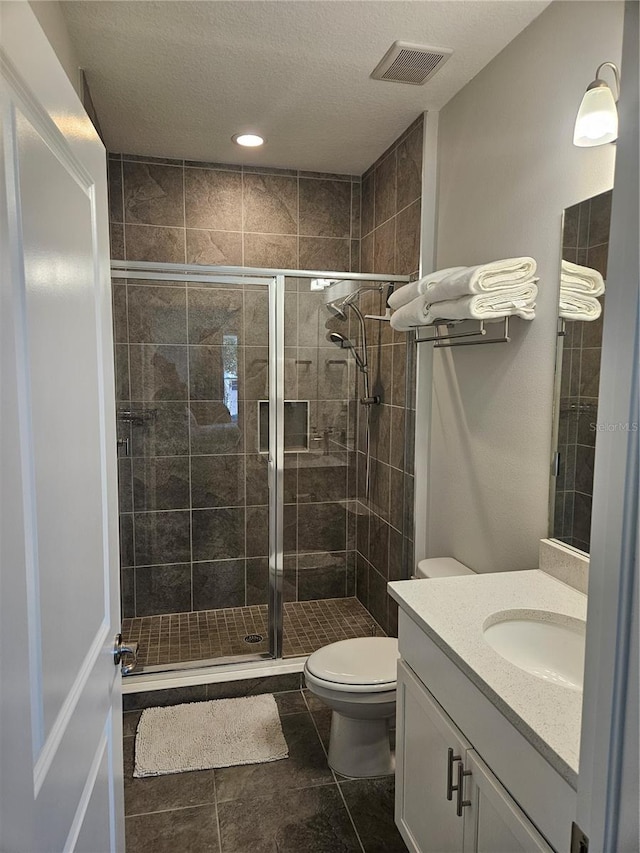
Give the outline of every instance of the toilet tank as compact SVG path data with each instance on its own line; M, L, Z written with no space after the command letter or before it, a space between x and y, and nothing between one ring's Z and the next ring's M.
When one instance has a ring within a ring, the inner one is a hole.
M474 574L472 570L453 558L449 557L438 557L419 560L415 575L412 576L417 579L432 579Z

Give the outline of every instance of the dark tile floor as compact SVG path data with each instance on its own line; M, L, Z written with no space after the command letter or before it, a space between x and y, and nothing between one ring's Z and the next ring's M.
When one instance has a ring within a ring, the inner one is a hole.
M394 824L394 778L388 777L366 780L349 780L332 773L327 764L326 753L330 723L330 710L306 691L297 690L275 694L290 755L288 759L265 764L248 765L141 779L133 779L135 729L141 712L129 712L124 715L126 853L353 853L406 853L406 848Z
M139 643L138 669L162 667L179 662L200 661L268 652L268 610L266 605L248 606L187 613L168 614L124 619L122 625L124 643L135 641ZM376 634L380 637L384 632L358 600L353 597L349 598L288 602L284 603L283 648L285 657L307 655L327 644L340 640ZM262 635L264 640L248 644L244 639L249 635Z

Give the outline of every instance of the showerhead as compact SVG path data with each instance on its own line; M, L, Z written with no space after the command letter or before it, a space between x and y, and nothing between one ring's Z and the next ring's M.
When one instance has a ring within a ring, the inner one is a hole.
M329 340L333 343L342 348L351 350L359 368L363 373L367 373L367 367L354 345L352 341L347 338L343 335L337 332L331 332L329 335Z
M360 287L345 297L327 303L327 308L342 320L346 320L347 316L345 308L352 305L359 296L361 291Z
M342 305L339 306L336 302L327 303L327 308L337 317L342 320L346 320L347 318L345 311L343 309Z
M345 336L337 332L331 332L329 335L329 340L335 344L343 348L353 348L352 342L348 340Z

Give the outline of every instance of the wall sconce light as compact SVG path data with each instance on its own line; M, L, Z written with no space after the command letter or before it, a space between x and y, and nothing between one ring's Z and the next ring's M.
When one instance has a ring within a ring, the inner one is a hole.
M604 62L597 68L595 79L589 85L583 97L577 116L575 124L573 142L577 147L592 147L616 141L618 133L618 114L616 104L620 94L620 75L617 66L611 62ZM616 94L615 99L611 89L607 83L600 78L600 72L605 66L612 69L616 86Z

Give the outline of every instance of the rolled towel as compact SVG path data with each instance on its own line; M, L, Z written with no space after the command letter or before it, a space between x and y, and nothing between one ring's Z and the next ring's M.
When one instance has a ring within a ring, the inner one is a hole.
M431 303L453 300L469 295L494 292L532 281L538 281L533 278L537 267L535 260L528 257L520 257L491 262L486 264L465 268L452 272L427 289Z
M518 316L526 320L533 320L535 316L535 305L538 289L535 283L531 282L513 289L506 294L476 294L458 299L434 303L430 305L425 317L426 323L431 325L436 319L457 320L473 319L482 320L494 320L509 316Z
M392 313L390 323L393 328L398 331L405 332L409 331L414 327L426 324L425 317L429 307L426 296L421 295Z
M597 270L562 260L561 265L561 285L565 290L588 295L592 297L596 297L602 295L605 290L605 285L603 277Z
M535 318L535 301L539 289L532 281L511 289L506 293L480 294L429 304L429 294L421 296L394 312L391 318L391 326L398 331L408 331L417 326L431 325L437 320L463 320L467 319L490 320L500 319L506 316L519 316L524 319L531 320Z
M429 287L435 284L452 273L466 269L465 267L452 267L428 274L417 281L404 285L393 292L388 300L389 307L396 310L412 301L425 293Z
M566 291L562 285L560 289L559 312L559 316L568 320L593 321L600 317L602 310L602 306L596 297L576 293L572 291Z

